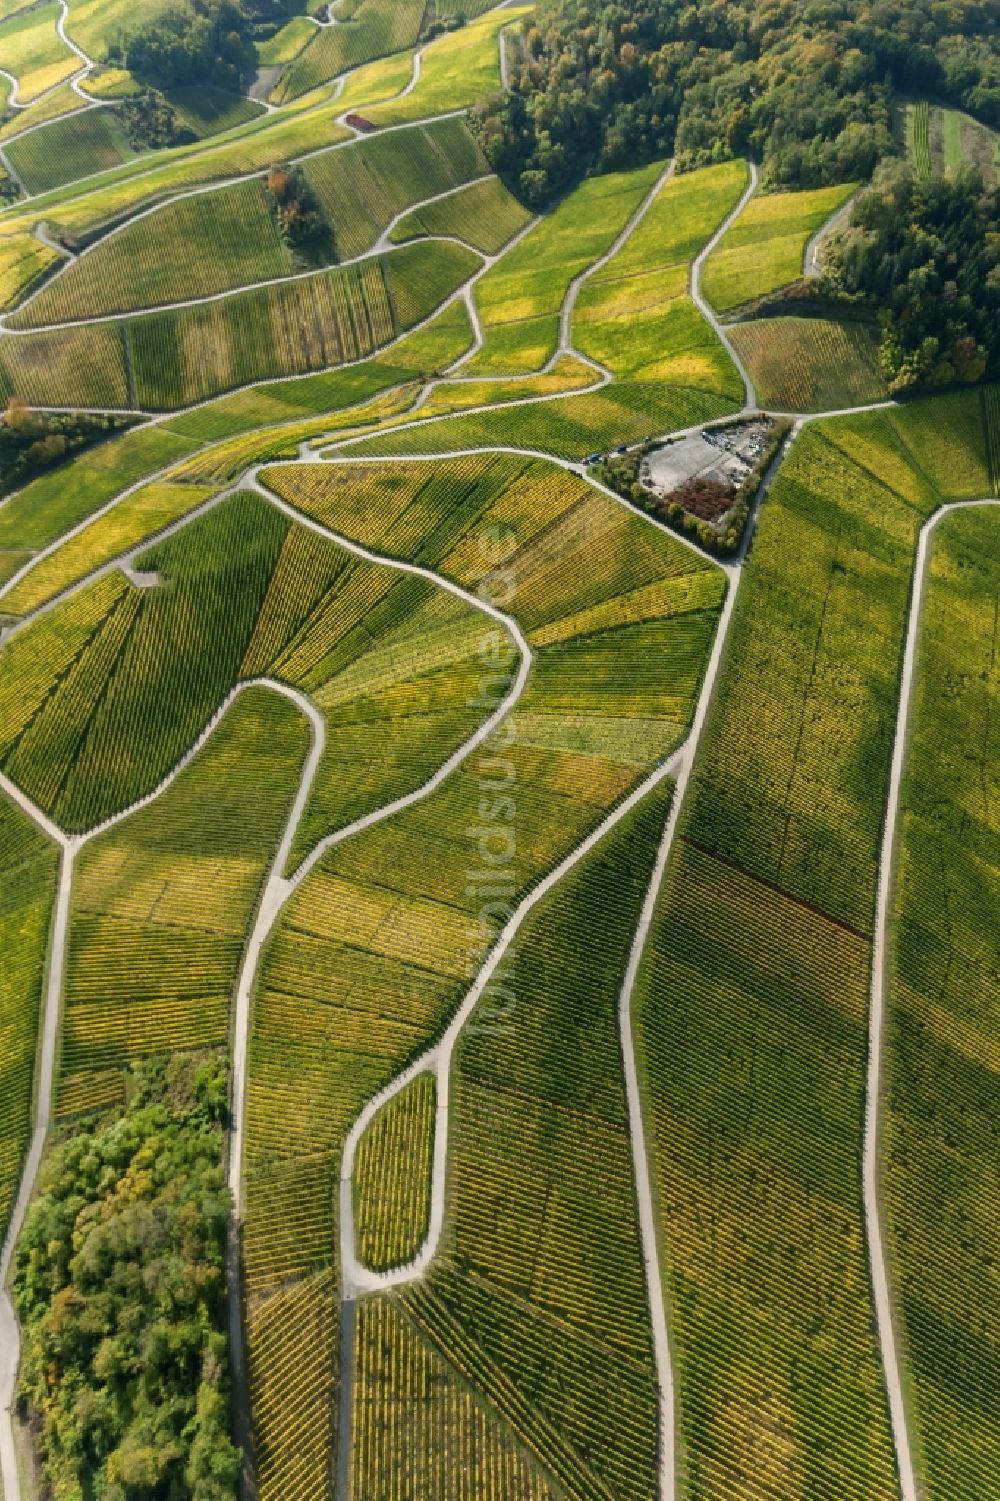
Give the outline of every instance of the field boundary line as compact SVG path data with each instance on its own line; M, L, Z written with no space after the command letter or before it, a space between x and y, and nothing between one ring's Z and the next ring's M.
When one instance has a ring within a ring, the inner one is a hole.
M888 789L879 859L875 925L871 967L863 1156L864 1213L878 1335L902 1501L917 1501L921 1494L917 1481L909 1437L906 1402L897 1349L888 1266L882 1234L879 1176L879 1150L883 1036L885 1028L888 932L898 821L910 723L912 694L929 563L931 537L941 521L955 511L981 507L1000 507L1000 498L946 502L921 526L913 572Z

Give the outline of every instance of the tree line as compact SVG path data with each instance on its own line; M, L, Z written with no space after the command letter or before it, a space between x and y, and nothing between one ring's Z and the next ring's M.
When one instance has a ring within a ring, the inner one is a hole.
M543 207L591 171L614 170L674 153L682 169L752 151L762 163L767 186L805 187L870 177L880 159L893 152L893 108L899 94L933 95L1000 126L1000 43L993 0L813 0L615 0L601 6L585 0L541 0L536 13L524 21L508 89L473 112L490 165L531 208Z
M825 272L828 291L863 300L876 315L881 328L880 358L891 390L896 393L916 387L978 381L986 375L1000 375L1000 195L995 182L987 186L976 167L964 167L948 178L918 176L907 163L892 161L881 166L871 187L861 194L853 208L850 227L830 245Z
M130 1103L117 1113L81 1120L50 1152L17 1249L13 1293L24 1337L18 1398L37 1437L46 1482L55 1501L133 1501L193 1497L201 1501L236 1501L239 1458L230 1438L225 1258L229 1198L221 1164L228 1075L219 1058L185 1056L145 1065L130 1079Z

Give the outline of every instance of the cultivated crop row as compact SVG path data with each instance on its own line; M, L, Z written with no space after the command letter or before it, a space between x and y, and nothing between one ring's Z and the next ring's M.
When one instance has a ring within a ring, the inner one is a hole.
M654 166L591 179L573 192L477 283L476 299L485 335L485 346L465 367L468 374L522 373L538 368L555 348L558 335L558 315L571 281L609 248L663 168ZM536 358L533 342L519 348L510 341L538 329L543 354Z
M351 1467L348 1494L357 1501L403 1501L415 1495L433 1495L441 1501L505 1501L514 1495L521 1501L553 1501L549 1486L500 1420L483 1408L401 1309L393 1301L379 1298L364 1301L358 1312L355 1385L353 1390Z
M987 1351L997 1348L998 1319L991 1262L998 1232L997 1197L990 1186L996 1171L997 1121L1000 1110L1000 1026L995 999L1000 961L995 913L1000 890L1000 819L995 791L997 743L996 617L1000 586L1000 530L995 509L953 513L934 532L920 637L903 802L888 992L884 1193L896 1286L895 1305L910 1369L913 1434L922 1455L927 1498L990 1494L1000 1482L1000 1433Z
M703 290L711 305L724 312L776 290L802 276L804 255L809 238L845 203L856 187L855 183L823 188L754 196L708 259L704 270Z
M877 344L872 330L864 322L844 322L808 317L776 317L735 324L730 331L731 341L751 374L760 404L776 410L813 412L878 401L887 397L885 382L879 366Z
M485 181L473 183L450 197L414 210L397 226L392 235L394 241L401 242L419 235L441 236L448 235L456 236L487 254L495 254L529 222L531 216L495 177Z
M37 1032L51 914L55 896L58 856L57 849L5 795L0 801L0 945L4 957L0 972L0 1240L4 1234L29 1136L29 1118Z
M214 192L184 197L106 237L71 265L11 322L17 327L28 327L133 310L206 295L285 274L292 269L290 251L281 241L262 178L250 178Z
M449 118L385 135L377 135L313 158L304 165L304 174L331 229L339 258L346 259L369 250L396 215L421 198L447 191L488 172L487 161L462 118Z
M897 1496L896 1469L872 1313L861 1215L860 1142L864 1109L870 933L906 606L927 481L892 425L870 417L816 425L798 439L763 508L737 605L726 659L639 980L636 998L637 1040L646 1073L678 1388L679 1426L692 1495L787 1499L807 1473L818 1491L860 1501ZM928 443L948 441L952 412L934 430L935 406L915 409Z
M689 387L704 387L740 400L742 382L714 332L688 297L691 261L737 202L746 184L746 165L739 161L670 179L662 185L651 208L617 254L586 282L574 310L572 333L576 346L626 380L658 380Z
M233 387L356 361L389 342L399 333L428 317L480 264L477 254L454 243L415 243L380 258L169 311L149 313L127 320L0 337L0 400L13 395L30 404L160 409L190 404Z

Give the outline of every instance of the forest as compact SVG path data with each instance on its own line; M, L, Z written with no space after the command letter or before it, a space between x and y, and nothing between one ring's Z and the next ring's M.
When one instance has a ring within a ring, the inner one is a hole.
M477 125L492 166L526 204L541 208L591 170L610 170L675 153L682 169L752 151L762 163L766 186L813 186L870 177L879 160L893 151L893 105L901 94L933 95L968 111L988 124L1000 123L1000 44L995 5L983 0L956 7L937 0L727 0L642 0L598 6L571 0L543 0L524 26L523 45L507 91L477 108Z
M229 1437L225 1319L225 1237L229 1201L220 1161L228 1076L219 1059L183 1056L146 1065L134 1077L134 1094L126 1110L80 1123L51 1152L19 1245L13 1289L23 1332L22 1389L53 1495L61 1501L123 1501L134 1496L197 1497L202 1501L232 1497L239 1461Z

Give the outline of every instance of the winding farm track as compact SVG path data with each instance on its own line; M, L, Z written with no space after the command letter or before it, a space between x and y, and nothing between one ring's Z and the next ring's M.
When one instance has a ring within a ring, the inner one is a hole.
M691 282L691 296L702 315L711 326L742 378L745 392L744 411L752 410L756 404L756 394L753 381L743 361L734 347L725 326L703 293L701 284L703 269L709 257L719 244L735 220L740 216L759 186L759 170L755 160L751 157L748 161L749 173L748 185L740 199L696 257L692 265Z
M756 514L791 443L808 422L894 405L884 400L835 412L789 413L795 426L760 488L739 556L722 567L729 585L689 732L682 745L530 891L506 926L440 1041L367 1102L350 1129L343 1152L340 1186L342 1283L347 1306L340 1432L349 1434L353 1304L361 1295L411 1282L427 1269L438 1247L446 1206L450 1063L456 1040L527 914L624 816L668 776L676 776L676 787L632 945L617 1005L639 1219L660 1394L660 1501L676 1501L675 1396L664 1285L632 1025L634 988L724 653ZM0 772L0 785L61 848L60 872L41 1025L38 1084L30 1147L0 1260L0 1461L6 1501L20 1501L11 1412L18 1356L18 1331L5 1283L40 1161L50 1117L74 858L82 845L159 796L201 749L239 692L252 685L271 689L293 700L310 723L311 743L278 850L267 873L233 998L233 1122L227 1168L233 1206L229 1251L229 1311L238 1437L249 1455L251 1435L239 1268L247 1049L253 987L262 950L288 900L327 850L428 795L487 738L515 706L526 686L532 662L531 647L513 618L432 570L364 548L295 509L262 486L256 464L190 512L66 588L0 635L0 643L94 579L119 567L127 572L149 545L179 530L241 488L253 488L286 516L368 562L422 576L488 614L509 631L520 651L520 668L499 708L419 787L321 839L290 876L284 873L325 745L324 718L302 693L270 678L252 679L236 685L186 754L151 794L83 836L66 836ZM872 969L863 1156L864 1215L880 1345L903 1501L918 1501L892 1316L891 1297L879 1216L878 1149L882 1034L885 1008L886 948L897 820L929 547L935 526L951 511L996 500L950 503L935 513L920 531L908 618L879 873ZM359 1262L354 1236L352 1177L357 1144L380 1109L422 1071L436 1076L438 1105L434 1139L430 1222L424 1242L410 1265L379 1274ZM671 162L606 253L571 281L560 308L558 346L543 370L570 354L592 368L597 378L579 391L596 389L612 381L611 371L573 349L572 313L579 290L618 251L639 224L674 168ZM700 287L704 264L758 187L759 171L751 160L747 190L691 264L690 296L728 353L744 383L743 415L757 408L753 381ZM534 456L579 475L583 466L544 452L501 444L384 459L351 454L358 437L341 439L286 463L404 463L491 453ZM469 311L474 343L440 378L426 383L412 410L438 385L476 380L458 373L484 343L474 295L476 281L539 223L534 219L418 325L383 347L390 348L462 300ZM135 482L34 557L0 588L0 598L43 560L130 495L176 466L176 460ZM219 190L262 173L257 171L169 195L124 220L121 230L179 199ZM392 228L406 215L470 186L465 183L402 210L359 261L387 251ZM99 105L77 85L94 64L64 33L69 6L61 0L60 36L87 65L69 81L92 108ZM665 531L667 527L585 474L591 486ZM159 424L211 404L209 398L151 419ZM503 403L510 407L576 395L570 390ZM250 288L160 306L179 308L232 296ZM304 154L297 162L355 143L352 137ZM342 1444L338 1494L346 1501L346 1444ZM140 315L114 314L46 327L57 328ZM418 50L411 79L396 98L411 93L421 77ZM246 389L302 379L297 375L252 381ZM393 433L440 419L415 417L392 428ZM424 126L426 119L388 127L381 134ZM815 259L816 236L806 250L805 271ZM251 284L255 288L297 278L281 277ZM461 415L498 409L486 403ZM708 424L699 423L676 434L699 432ZM697 543L670 534L700 554ZM501 29L501 67L507 68Z
M907 1419L904 1383L901 1376L893 1317L889 1275L882 1235L879 1183L879 1134L889 926L899 812L914 679L917 665L919 634L933 533L942 520L955 511L985 506L1000 507L998 498L946 503L920 528L900 677L900 688L880 857L872 961L863 1158L864 1210L879 1338L900 1482L901 1501L918 1501L921 1494L914 1469Z

